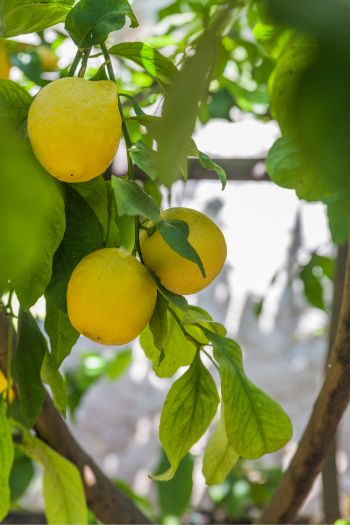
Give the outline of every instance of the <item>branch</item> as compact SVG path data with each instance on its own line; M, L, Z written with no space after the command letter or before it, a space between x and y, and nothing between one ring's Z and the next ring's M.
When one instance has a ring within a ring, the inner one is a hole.
M267 507L258 521L261 524L292 523L307 496L315 479L321 470L323 463L336 432L338 424L350 400L350 250L349 248L346 265L346 275L340 317L335 339L331 353L327 373L322 387L303 435L293 458L278 488Z
M114 485L103 473L88 454L83 450L72 435L65 422L54 406L49 396L46 395L42 411L35 424L35 429L39 437L49 444L53 449L76 465L80 472L84 487L88 506L102 523L111 524L147 524L151 523L125 494ZM0 367L6 374L8 319L4 313L0 311Z

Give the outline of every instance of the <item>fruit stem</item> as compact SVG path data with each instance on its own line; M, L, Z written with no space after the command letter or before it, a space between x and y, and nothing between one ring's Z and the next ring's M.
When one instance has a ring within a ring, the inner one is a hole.
M78 76L79 78L83 78L86 70L87 66L88 59L91 51L91 47L84 50L83 55L81 67L79 71Z
M78 49L75 56L71 66L69 70L68 75L70 77L74 76L75 72L82 57L82 53L80 49Z

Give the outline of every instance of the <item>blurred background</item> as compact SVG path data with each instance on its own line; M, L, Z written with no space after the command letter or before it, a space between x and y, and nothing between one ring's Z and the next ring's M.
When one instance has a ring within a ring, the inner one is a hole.
M326 363L336 250L331 241L324 205L301 202L292 191L283 189L268 181L264 161L268 150L281 133L269 113L268 80L274 64L260 45L254 26L254 9L242 13L222 42L215 78L210 87L210 97L201 107L200 120L194 137L198 148L224 164L230 179L224 192L211 174L193 163L190 168L190 179L187 183L177 182L171 194L162 193L163 207L180 205L203 211L223 229L228 247L228 258L223 272L209 287L190 300L208 310L214 319L225 324L229 332L243 347L247 372L253 381L281 403L291 417L294 427L293 439L284 450L255 462L241 461L224 484L206 488L201 471L201 451L209 436L204 437L184 460L174 480L165 484L150 481L148 474L162 469L163 458L157 435L160 411L171 380L157 378L138 342L118 349L99 346L81 336L64 366L69 392L69 424L82 445L97 461L106 473L146 511L164 523L251 523L271 496L306 424L322 380ZM110 44L126 41L144 41L159 49L180 65L188 45L196 39L204 14L201 2L158 0L149 1L134 0L133 7L141 26L135 30L125 29L110 37ZM72 62L76 49L60 25L40 34L17 37L3 45L2 76L8 75L34 94L48 81L57 78ZM133 95L146 113L159 114L162 98L151 77L137 66L120 59L114 62L121 91ZM41 512L40 472L34 472L29 458L17 457L13 474L13 498L19 508ZM339 494L343 515L350 517L350 415L348 411L341 425L336 457L340 481ZM319 479L302 510L303 522L320 522L323 517L321 484ZM122 144L112 167L115 174L126 173L126 155ZM97 71L103 60L98 56L89 61L86 77L92 77ZM43 317L46 302L40 300L33 310L39 318Z

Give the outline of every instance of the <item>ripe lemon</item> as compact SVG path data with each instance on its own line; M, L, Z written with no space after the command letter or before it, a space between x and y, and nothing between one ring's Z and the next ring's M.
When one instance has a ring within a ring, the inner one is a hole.
M9 401L11 404L15 397L15 393L13 389L13 388L8 389L8 383L7 379L1 370L0 371L0 395L2 395L6 400L7 395L9 395Z
M189 227L189 234L188 239L202 260L206 274L205 279L196 264L184 258L175 252L164 240L157 230L150 237L147 232L143 231L140 237L141 249L146 266L153 270L165 287L174 293L187 295L198 292L207 286L220 272L226 259L227 251L225 239L221 231L212 220L205 215L195 210L180 207L166 210L162 214L162 218L169 221L178 220L185 221Z
M3 41L0 38L0 78L3 79L9 79L10 65L7 52L6 47Z
M109 345L118 345L128 343L139 335L149 322L155 307L157 292L156 287L150 278L147 270L138 260L123 249L113 248L106 248L95 251L82 259L73 272L68 285L67 296L68 315L72 324L80 333L97 342Z
M93 82L80 78L69 78L58 79L44 87L35 98L30 108L28 116L28 132L34 153L39 161L49 173L58 179L67 182L78 182L87 181L96 177L105 171L112 161L117 150L121 135L121 119L118 107L118 101L117 88L112 81L107 80Z

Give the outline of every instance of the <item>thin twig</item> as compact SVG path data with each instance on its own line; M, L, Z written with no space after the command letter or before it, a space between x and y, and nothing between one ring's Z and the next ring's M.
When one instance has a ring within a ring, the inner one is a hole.
M82 51L79 49L78 49L75 56L72 64L69 70L68 75L70 77L74 76L76 70L82 57Z

